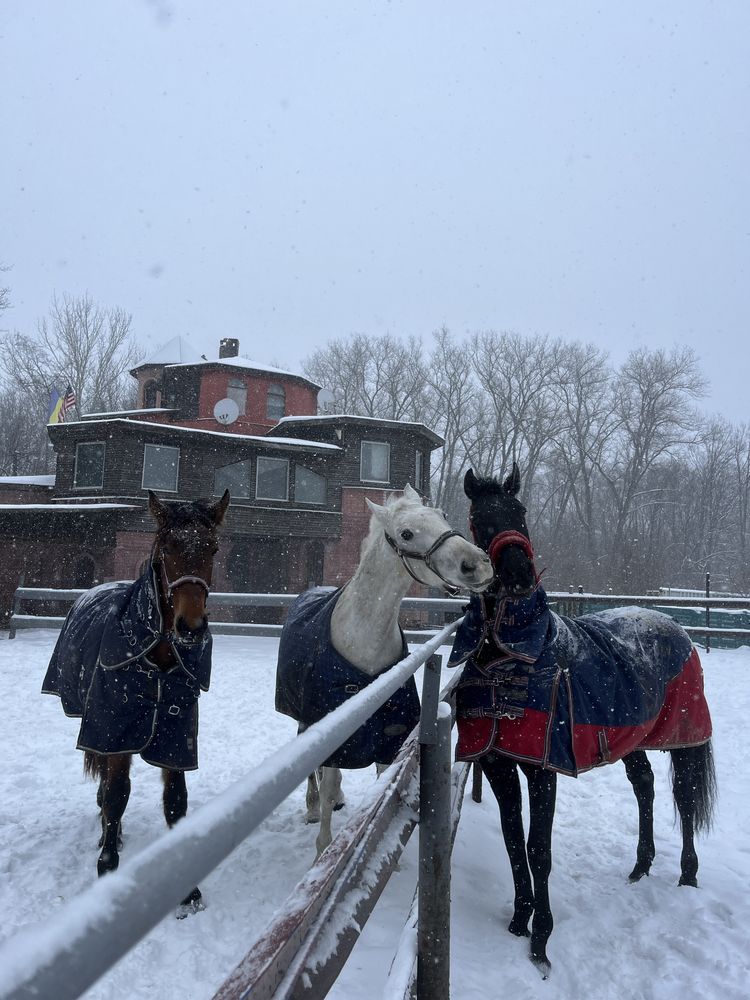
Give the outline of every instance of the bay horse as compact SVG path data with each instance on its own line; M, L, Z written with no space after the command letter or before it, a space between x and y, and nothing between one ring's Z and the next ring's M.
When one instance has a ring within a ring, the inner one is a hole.
M508 931L519 936L530 936L530 957L545 979L551 966L545 949L553 927L548 890L557 772L575 776L593 767L622 759L638 803L639 839L631 882L648 875L655 853L653 833L654 777L645 749L669 750L674 800L682 831L680 885L697 886L698 861L693 833L710 829L716 797L716 783L711 744L711 724L699 658L685 630L666 615L645 608L620 608L570 619L551 612L534 564L534 554L519 493L522 480L516 463L507 479L477 478L470 468L464 477L464 490L470 501L470 526L476 542L490 554L496 578L488 591L473 600L455 639L450 665L465 664L457 693L458 759L478 761L498 802L503 835L514 880L514 908ZM528 781L530 830L525 843L518 768Z
M131 756L138 752L144 761L162 768L164 817L170 828L187 813L188 800L185 771L197 768L198 697L209 688L212 641L205 612L220 528L230 500L229 490L216 502L200 500L168 504L149 491L149 510L158 523L151 553L140 577L134 582L105 583L82 594L70 609L53 652L41 691L59 696L66 715L82 718L76 747L84 751L84 774L99 780L97 803L100 807L102 830L97 868L99 877L118 868L122 818L129 799ZM181 904L177 916L204 909L200 891L196 886Z
M494 575L488 555L450 527L441 510L423 504L420 495L407 483L401 497L393 497L382 507L365 497L371 516L369 531L362 545L359 564L352 578L342 588L320 587L303 593L291 607L280 638L276 683L276 709L298 721L301 732L344 702L409 653L399 622L400 603L414 581L425 586L480 591L490 584ZM309 776L307 791L307 822L320 822L316 843L318 856L331 841L331 812L342 805L341 768L359 768L377 764L379 769L391 763L419 717L419 700L413 677L325 762L321 773Z

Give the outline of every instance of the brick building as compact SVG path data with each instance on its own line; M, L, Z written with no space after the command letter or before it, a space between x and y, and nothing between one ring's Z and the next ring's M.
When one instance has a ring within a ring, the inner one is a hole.
M423 424L334 414L316 415L319 387L301 375L253 363L239 356L238 340L222 339L218 359L196 358L178 337L131 372L138 382L138 408L128 412L89 414L76 421L49 426L49 434L56 456L56 476L0 478L0 540L5 556L0 567L0 620L9 614L13 591L22 575L27 586L88 587L96 582L134 578L151 545L154 528L146 500L149 487L164 500L220 496L227 487L232 497L215 566L215 590L262 592L294 592L319 583L339 585L352 575L370 519L364 497L380 502L409 482L425 496L429 493L430 453L444 442Z

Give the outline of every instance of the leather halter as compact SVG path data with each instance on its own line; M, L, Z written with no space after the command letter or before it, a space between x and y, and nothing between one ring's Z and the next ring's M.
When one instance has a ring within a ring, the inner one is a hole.
M505 548L511 545L517 545L522 548L523 552L533 563L534 559L534 553L532 545L529 538L520 532L509 530L496 534L491 541L488 548L488 554L493 564Z
M405 569L414 580L424 586L430 586L425 581L420 579L413 571L406 561L408 559L424 562L427 568L442 581L449 595L454 596L460 593L460 589L450 582L433 566L431 557L451 537L465 538L459 531L449 529L438 537L429 549L424 553L415 552L402 548L388 532L384 532L385 539L399 557Z

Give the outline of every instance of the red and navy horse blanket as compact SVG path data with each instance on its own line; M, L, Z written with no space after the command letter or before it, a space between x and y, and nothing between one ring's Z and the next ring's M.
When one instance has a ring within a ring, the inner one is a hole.
M458 760L475 760L492 751L572 776L618 759L637 749L674 749L703 744L711 737L711 720L704 694L702 670L698 654L684 629L661 612L634 607L609 610L572 619L552 613L544 590L540 585L528 599L517 601L474 595L456 635L449 665L465 664L457 690Z
M369 675L346 660L334 647L331 640L331 618L342 588L317 587L301 594L291 606L281 634L278 654L275 709L300 723L300 731L318 721L375 680L377 675ZM413 676L400 688L348 739L324 762L324 766L346 768L363 768L375 763L389 765L420 718L420 703ZM402 633L402 652L393 665L409 653Z
M104 584L82 594L71 608L57 641L43 683L42 692L60 696L65 715L82 718L76 747L100 754L139 753L146 762L176 771L197 769L198 700L201 689L209 690L212 640L208 631L200 643L189 646L174 641L164 634L153 569L151 565L137 581ZM162 640L171 641L176 663L169 671L161 671L149 658L149 652Z

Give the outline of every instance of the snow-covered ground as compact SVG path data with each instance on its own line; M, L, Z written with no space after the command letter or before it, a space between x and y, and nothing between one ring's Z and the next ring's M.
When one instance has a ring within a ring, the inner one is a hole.
M466 797L454 854L452 929L452 994L455 1000L543 999L554 1000L685 1000L689 998L739 1000L750 995L750 837L750 778L745 729L750 713L750 648L703 654L721 796L715 830L698 842L700 890L678 887L680 836L674 823L666 754L651 755L657 778L656 819L657 857L650 877L633 886L626 881L636 853L637 824L636 804L620 764L559 782L551 894L555 925L549 948L553 975L544 983L526 957L527 945L504 930L511 913L512 885L494 800L488 793L480 806ZM56 911L94 880L99 829L94 785L82 778L82 754L74 748L78 722L64 717L58 699L38 693L56 633L42 630L20 633L13 642L0 635L0 702L3 706L0 788L0 941ZM304 789L300 787L202 884L207 910L181 922L168 917L85 995L92 1000L190 1000L210 997L284 900L313 858L315 830L302 824ZM198 808L293 736L294 723L273 711L276 640L215 637L213 684L201 701L200 769L188 776L191 810ZM414 889L416 874L416 835L330 996L336 1000L373 1000L380 997ZM159 771L135 759L131 800L125 816L125 858L164 833ZM350 810L375 777L373 769L344 776Z

